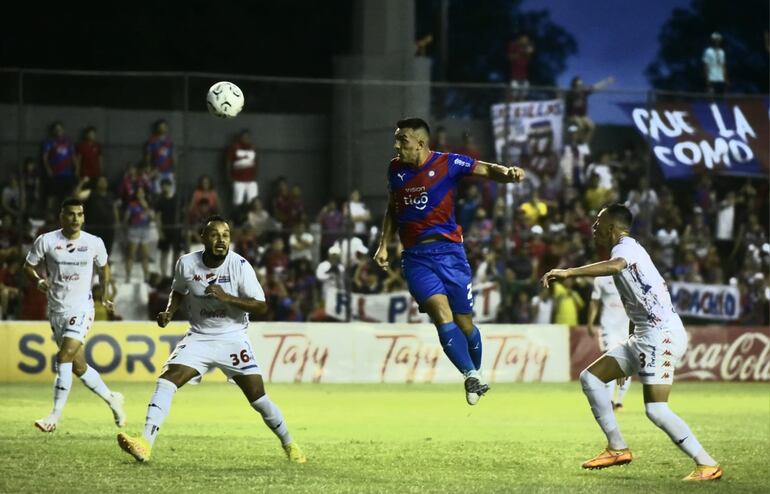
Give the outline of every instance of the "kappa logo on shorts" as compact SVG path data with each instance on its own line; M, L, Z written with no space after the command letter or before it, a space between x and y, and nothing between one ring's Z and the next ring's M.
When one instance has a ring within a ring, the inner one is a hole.
M671 365L670 361L663 361L665 362L661 365L664 367L670 367Z
M194 274L193 279L195 281L202 281L202 277L200 275L196 274Z
M207 273L205 276L205 277L207 280L216 275L214 274L216 273Z
M669 350L665 349L667 350L664 350L663 355L666 356L672 356L672 354Z
M663 380L664 379L668 379L670 378L670 374L666 372L667 373L665 373L661 376Z
M663 344L671 344L672 342L670 338L666 338L663 340Z

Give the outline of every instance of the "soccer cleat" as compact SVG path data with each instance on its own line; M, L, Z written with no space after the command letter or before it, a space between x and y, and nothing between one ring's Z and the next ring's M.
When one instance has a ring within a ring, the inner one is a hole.
M151 448L145 437L138 437L134 438L122 432L117 435L118 443L122 450L133 456L138 462L146 462L150 460Z
M722 468L718 465L713 466L703 465L697 465L694 471L681 480L686 481L706 481L719 480L723 474Z
M307 462L307 458L300 448L296 443L292 442L283 446L285 452L289 461L294 463L298 463L302 464Z
M611 449L608 447L595 457L583 463L581 468L588 469L601 469L613 466L625 465L631 462L633 458L632 452L628 448L617 450Z
M465 379L464 385L466 393L466 400L469 405L476 405L480 399L490 388L488 384L482 383L478 377L470 376Z
M59 418L52 414L46 417L35 421L34 426L41 431L50 433L55 431L57 427Z
M121 393L117 392L112 392L108 403L112 411L115 423L119 428L125 427L126 423L126 415L124 409L124 397Z

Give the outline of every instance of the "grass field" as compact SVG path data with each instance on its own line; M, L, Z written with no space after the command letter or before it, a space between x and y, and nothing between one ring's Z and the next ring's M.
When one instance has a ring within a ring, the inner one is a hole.
M644 416L639 386L633 382L625 411L618 415L621 428L636 457L631 465L599 471L582 471L579 463L603 449L603 438L576 383L499 385L475 407L466 406L460 385L269 385L269 394L282 408L294 436L309 457L308 465L288 464L277 441L234 386L211 381L180 390L148 464L138 464L118 448L109 408L76 381L59 430L49 435L36 431L31 422L50 411L50 385L0 385L0 492L259 492L590 492L594 494L616 489L620 492L770 492L770 386L763 384L676 384L671 406L688 422L706 448L723 464L726 474L724 480L704 485L685 484L678 480L691 471L692 463ZM116 384L112 387L126 394L130 433L140 432L153 384Z

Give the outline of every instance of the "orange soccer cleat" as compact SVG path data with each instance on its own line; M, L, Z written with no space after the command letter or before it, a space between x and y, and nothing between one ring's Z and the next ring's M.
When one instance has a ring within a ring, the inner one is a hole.
M703 465L697 465L694 471L681 480L688 481L706 481L717 480L721 478L723 474L722 468L718 465L713 466Z
M633 458L632 452L628 448L617 450L615 450L608 447L595 457L583 463L582 466L585 469L601 469L613 466L625 465L631 462Z

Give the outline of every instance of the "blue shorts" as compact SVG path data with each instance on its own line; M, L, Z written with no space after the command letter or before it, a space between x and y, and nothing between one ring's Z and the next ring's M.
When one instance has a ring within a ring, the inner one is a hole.
M416 245L405 249L402 254L402 270L409 287L410 292L420 306L420 311L424 313L423 304L428 298L437 294L443 294L447 296L452 313L461 314L471 314L473 310L472 279L470 266L467 260L463 244L445 241L437 241Z

